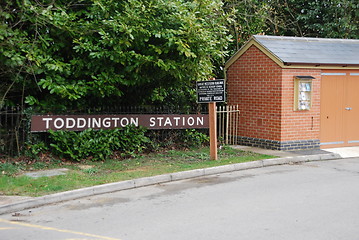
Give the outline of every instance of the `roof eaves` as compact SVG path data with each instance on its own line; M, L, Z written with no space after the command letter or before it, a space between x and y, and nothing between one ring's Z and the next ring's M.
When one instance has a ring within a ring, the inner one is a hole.
M257 39L257 36L262 36L260 35L254 35L253 37L254 41L260 45L263 49L261 49L264 53L278 64L281 66L286 65L286 62L285 62L278 56L274 53L268 48ZM266 51L263 51L264 50Z
M253 45L253 35L236 53L229 58L225 64L225 69L229 68L240 56L244 54L249 47Z
M239 58L252 46L254 45L255 46L261 51L265 54L280 66L282 66L282 68L285 64L279 57L274 54L267 48L262 44L254 37L257 35L253 35L234 55L225 63L225 69L227 69Z
M319 67L323 66L334 67L334 66L339 67L359 67L359 64L355 64L339 63L334 63L336 62L330 63L326 63L308 62L284 62L284 64L286 67L299 65L304 66L310 66Z

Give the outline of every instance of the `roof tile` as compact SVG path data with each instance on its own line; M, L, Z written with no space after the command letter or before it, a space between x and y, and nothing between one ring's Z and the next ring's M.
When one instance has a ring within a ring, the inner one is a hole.
M296 37L267 36L259 35L254 35L253 38L260 44L270 52L281 60L284 64L294 64L298 63L305 64L305 63L312 64L333 64L350 65L352 64L359 65L359 40L345 39L312 38Z

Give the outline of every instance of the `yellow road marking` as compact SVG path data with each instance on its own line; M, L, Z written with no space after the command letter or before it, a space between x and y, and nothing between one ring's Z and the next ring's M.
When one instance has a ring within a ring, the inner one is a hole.
M121 240L121 239L102 236L91 234L74 231L69 230L59 229L51 227L47 227L39 225L37 225L21 222L7 221L9 220L0 219L0 222L27 227L40 229L45 230L55 231L58 232L67 233L85 236L90 237L97 238L105 240Z
M0 227L0 230L5 230L14 229L16 228L10 227Z

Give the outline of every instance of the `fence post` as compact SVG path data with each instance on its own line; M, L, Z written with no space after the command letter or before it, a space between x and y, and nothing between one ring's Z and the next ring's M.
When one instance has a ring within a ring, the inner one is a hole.
M216 102L210 102L209 104L208 102L209 114L209 118L210 136L210 159L212 160L216 160L218 159L217 150L217 126Z

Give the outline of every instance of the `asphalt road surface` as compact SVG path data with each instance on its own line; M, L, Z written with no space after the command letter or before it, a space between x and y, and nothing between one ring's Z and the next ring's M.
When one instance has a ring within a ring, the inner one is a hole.
M151 186L65 202L58 204L0 216L0 240L34 239L43 240L117 239L124 240L191 240L233 240L237 239L294 240L332 240L359 240L359 158L346 159L318 162L311 162L298 165L286 165L248 170Z

